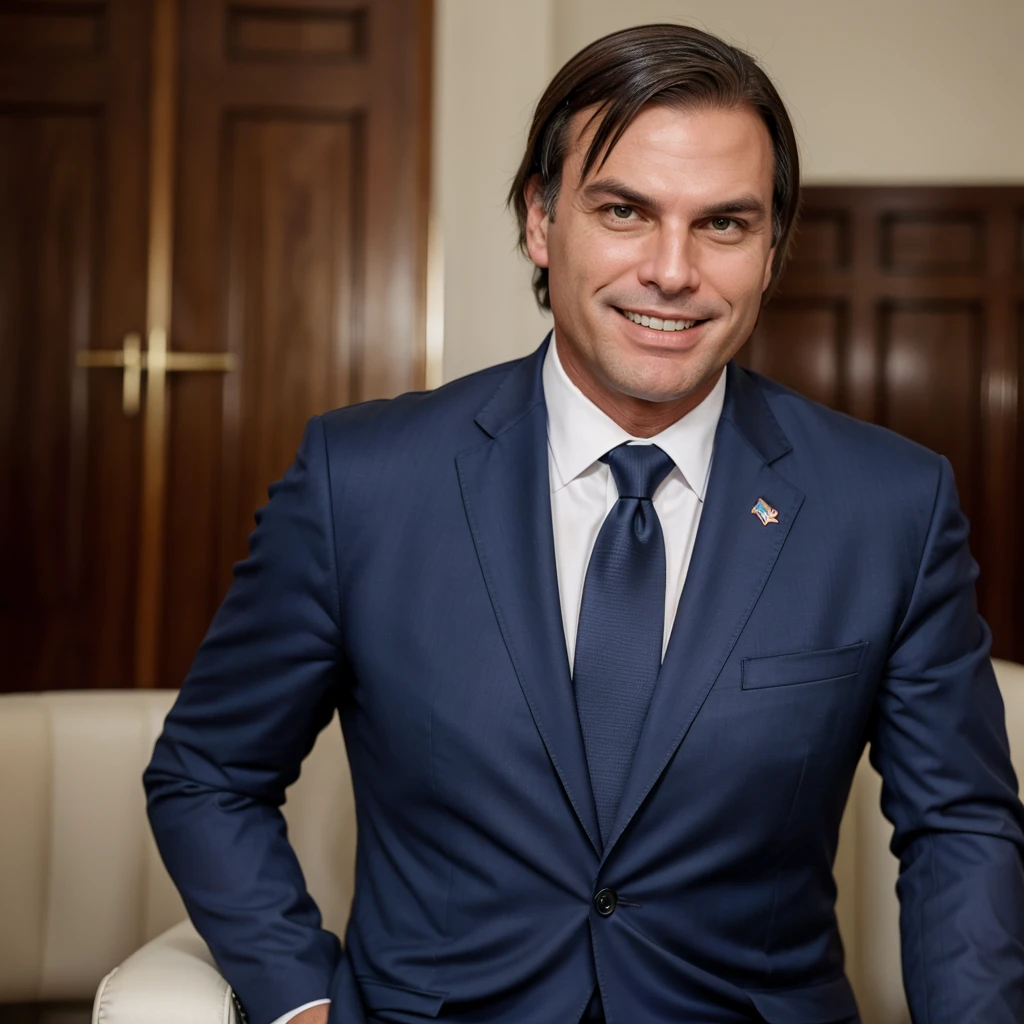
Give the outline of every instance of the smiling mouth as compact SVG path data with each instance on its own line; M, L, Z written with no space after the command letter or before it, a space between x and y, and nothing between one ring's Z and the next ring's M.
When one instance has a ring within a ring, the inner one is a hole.
M620 313L630 321L647 328L668 333L685 331L708 321L702 320L665 319L646 315L623 309L619 309Z

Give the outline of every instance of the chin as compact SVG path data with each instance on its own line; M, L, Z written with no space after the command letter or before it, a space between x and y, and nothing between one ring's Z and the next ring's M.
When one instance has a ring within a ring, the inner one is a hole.
M703 380L695 382L688 380L667 380L660 378L630 377L613 382L617 390L633 398L654 403L664 403L681 400L691 394L703 384Z
M608 368L614 371L608 375L609 381L619 390L632 397L654 402L667 402L685 398L703 386L716 372L713 367L694 366L689 359L686 367L681 366L679 358L649 357L644 359L620 362L618 366Z

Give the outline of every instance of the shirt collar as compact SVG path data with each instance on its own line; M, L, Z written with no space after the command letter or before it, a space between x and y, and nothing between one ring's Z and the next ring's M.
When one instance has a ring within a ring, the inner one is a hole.
M559 360L553 331L541 374L548 417L548 439L553 463L552 490L557 491L587 470L607 452L622 443L633 440L656 444L671 457L689 487L703 502L707 483L715 434L724 403L727 376L723 370L710 394L695 408L660 433L648 439L635 438L617 424L584 395L569 378Z

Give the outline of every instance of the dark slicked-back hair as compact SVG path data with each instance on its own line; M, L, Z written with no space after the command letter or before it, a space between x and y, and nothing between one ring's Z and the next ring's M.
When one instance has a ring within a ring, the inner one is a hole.
M603 163L635 117L648 105L665 105L685 110L750 108L763 120L771 139L774 155L772 211L772 241L776 249L767 297L773 292L783 267L796 220L799 203L799 162L796 138L788 112L770 79L749 54L702 30L678 24L653 24L623 30L595 41L571 58L554 77L536 107L524 156L507 198L518 220L520 248L526 251L527 184L539 174L543 206L553 220L564 162L571 144L569 127L576 113L591 107L597 108L583 130L597 119L596 130L583 160L580 182ZM548 269L535 267L533 285L539 306L549 311Z

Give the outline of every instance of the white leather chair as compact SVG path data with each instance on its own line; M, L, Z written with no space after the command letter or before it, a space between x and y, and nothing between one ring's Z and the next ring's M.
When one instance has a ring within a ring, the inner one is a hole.
M0 696L0 1004L58 1003L92 1000L95 1024L191 1024L199 1020L235 1024L229 991L204 944L187 920L183 904L163 866L148 827L141 776L177 691L51 692ZM340 730L335 722L319 738L288 798L284 811L290 836L327 927L342 935L354 887L355 820L351 783Z
M163 867L149 831L140 779L175 691L124 691L0 696L0 961L0 1004L87 999L94 993L93 1024L191 1024L196 1020L235 1024L229 990L191 924ZM902 990L895 881L898 865L887 849L891 830L878 809L880 781L865 759L859 767L842 829L836 872L839 889L837 910L847 952L848 968L865 1024L907 1024L909 1017ZM353 890L355 828L351 786L340 732L335 723L321 735L284 807L290 835L327 928L342 935ZM1024 769L1024 666L996 661L1015 764Z

